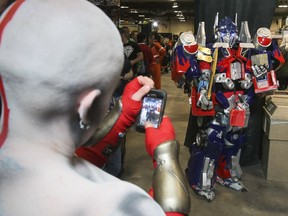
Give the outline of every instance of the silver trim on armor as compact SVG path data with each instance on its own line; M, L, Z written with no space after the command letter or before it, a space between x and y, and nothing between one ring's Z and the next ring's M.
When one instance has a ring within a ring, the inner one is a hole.
M251 43L251 40L252 42L251 36L248 25L248 21L243 21L242 20L241 25L239 36L239 40L244 43Z
M231 79L230 78L226 78L222 83L222 84L225 89L229 89L230 90L234 88L235 86L235 85Z
M202 71L201 78L202 80L209 81L210 80L211 72L209 69L203 69Z
M197 44L202 46L205 47L206 45L206 37L205 26L205 22L199 22L197 34L196 38Z
M243 173L241 168L240 165L239 161L240 161L241 150L240 148L237 154L237 155L231 157L231 163L230 172L231 176L234 180L236 178L240 179L242 175L242 173Z
M237 62L230 63L231 79L233 80L237 80L242 78L242 67L241 63L236 61Z
M154 158L157 162L157 166L154 171L153 178L154 199L158 202L165 212L179 212L188 215L190 208L190 199L187 181L182 170L180 166L179 159L179 144L177 141L173 140L161 144L155 149L154 154Z
M201 190L206 190L211 189L212 183L212 179L215 166L215 162L209 158L207 157L205 157L204 160L204 164L202 174Z
M247 73L245 73L245 80L240 81L241 83L241 88L244 89L248 89L253 85L252 78L251 74Z
M224 73L217 73L219 74L215 74L215 78L214 78L216 83L220 83L224 82L224 81L226 78L226 74Z
M100 141L108 134L115 124L119 117L122 111L122 103L120 99L119 99L112 110L105 116L102 122L90 139L83 145L83 147L87 147L92 146L96 144Z

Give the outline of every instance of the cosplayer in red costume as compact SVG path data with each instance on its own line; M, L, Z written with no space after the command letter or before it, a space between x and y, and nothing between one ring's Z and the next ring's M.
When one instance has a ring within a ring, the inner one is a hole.
M160 185L153 183L155 201L140 188L130 183L119 180L87 161L75 156L75 149L86 143L100 125L106 113L114 90L111 86L116 86L123 64L123 46L117 29L110 19L98 8L87 1L79 0L18 0L2 14L0 28L1 32L0 55L0 72L4 85L0 85L2 102L1 119L2 125L0 149L0 214L28 216L34 215L49 216L68 216L75 215L92 216L99 215L152 216L164 216L166 211L168 215L179 215L188 214L190 201L183 205L177 194L172 194L174 201L170 203L171 194L163 193L160 178L155 178ZM102 143L114 145L118 138L132 123L140 107L142 97L155 85L152 80L146 77L139 77L131 82L123 97L123 111L118 114L112 131L102 138ZM174 143L174 130L171 124L165 120L159 129L147 135L147 147L151 153L155 147L153 158L161 163L155 167L155 172L160 169L166 171L166 164L174 164L169 171L175 167L175 173L180 170L173 156L162 159L161 154L167 149L159 149L161 142ZM162 135L161 127L168 127L171 133ZM154 132L160 138L159 143L153 140ZM173 147L167 151L173 154ZM101 164L105 157L99 159ZM189 195L183 198L189 200ZM100 148L104 149L100 142Z
M153 60L150 66L152 78L155 84L155 88L157 89L161 89L161 68L163 57L165 56L166 52L165 48L160 44L160 35L156 32L151 32L149 40L149 46L150 46L153 57Z

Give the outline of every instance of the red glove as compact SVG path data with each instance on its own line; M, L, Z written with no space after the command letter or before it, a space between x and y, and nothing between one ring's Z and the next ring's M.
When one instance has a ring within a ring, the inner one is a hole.
M115 124L108 134L98 143L93 146L89 147L81 147L76 150L76 154L80 157L85 159L99 167L103 167L107 162L110 155L104 153L108 146L110 149L117 148L119 137L119 133L125 133L128 128L135 122L137 115L141 108L142 103L140 95L144 95L144 92L148 93L153 85L147 78L142 77L138 77L128 83L124 90L122 98L122 112ZM148 83L152 85L142 86ZM131 99L136 97L134 96L137 95L135 100ZM142 92L139 91L141 88ZM140 100L137 99L140 97ZM144 87L144 91L142 90Z
M169 118L167 117L163 117L163 119L159 127L160 128L154 128L153 125L148 122L149 123L145 123L145 139L146 149L148 153L154 161L154 151L157 146L167 141L176 139L175 138L175 133L174 128Z

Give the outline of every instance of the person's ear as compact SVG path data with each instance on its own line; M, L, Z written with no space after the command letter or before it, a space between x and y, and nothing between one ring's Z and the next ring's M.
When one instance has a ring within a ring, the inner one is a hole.
M94 101L97 97L101 95L101 91L98 89L94 89L96 90L92 90L87 94L83 97L81 98L79 106L77 111L79 115L80 119L80 128L83 129L88 129L90 122L88 117L89 109L91 108Z

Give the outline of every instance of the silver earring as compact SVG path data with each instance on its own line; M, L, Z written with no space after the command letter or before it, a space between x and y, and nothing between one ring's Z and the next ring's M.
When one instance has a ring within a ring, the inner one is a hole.
M82 130L88 130L90 127L90 125L85 123L81 120L80 119L79 125Z

